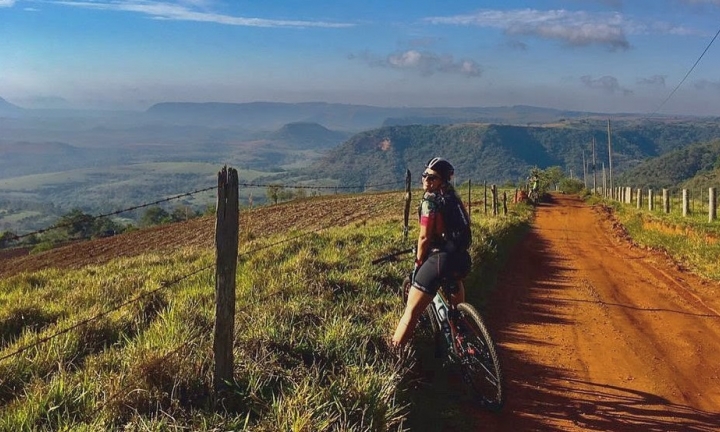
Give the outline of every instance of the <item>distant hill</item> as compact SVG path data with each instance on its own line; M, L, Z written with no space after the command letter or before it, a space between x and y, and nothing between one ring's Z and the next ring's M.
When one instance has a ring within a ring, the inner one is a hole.
M22 113L24 109L18 106L8 102L0 96L0 116L15 115Z
M345 132L332 131L317 123L303 122L295 122L286 124L276 131L267 135L268 139L281 142L286 143L291 147L297 149L325 149L335 147L340 144L351 135Z
M592 160L591 142L595 139L596 160L598 172L609 165L607 155L608 143L606 122L584 120L573 122L560 122L554 125L530 127L471 123L448 125L417 125L384 127L356 134L310 167L308 171L316 179L327 178L334 179L343 184L378 184L402 181L407 168L416 173L421 171L426 161L435 156L447 157L455 166L457 181L475 180L499 183L524 179L532 167L546 168L550 166L560 166L568 172L572 170L575 177L583 178L583 154L588 165ZM720 124L713 122L691 122L639 123L633 121L612 123L613 170L616 175L641 164L647 159L700 142L720 138Z
M720 187L720 139L710 142L695 144L684 148L672 151L647 161L625 172L617 181L622 184L637 188L652 188L656 189L665 188L684 187L695 188Z
M188 124L202 124L209 127L229 126L253 129L275 130L288 123L317 123L331 129L357 132L384 126L397 126L419 124L487 123L521 125L536 125L580 118L608 118L607 114L568 111L528 106L496 107L436 107L420 108L398 107L381 107L317 102L299 103L282 103L264 102L242 103L196 103L169 102L157 104L149 108L146 113L149 119ZM625 115L613 115L613 118L641 118L639 115L627 114Z

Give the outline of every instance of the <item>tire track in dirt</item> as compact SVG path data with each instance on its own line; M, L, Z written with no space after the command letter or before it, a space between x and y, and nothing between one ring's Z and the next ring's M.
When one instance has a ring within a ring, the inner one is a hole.
M489 300L486 314L498 345L506 379L506 408L497 416L472 409L474 420L490 431L720 431L720 316L716 313L720 299L720 285L681 271L657 254L634 246L626 240L615 236L613 222L606 213L595 211L576 198L556 194L551 203L539 206L533 227L524 240L514 248L506 267L499 276L496 289Z

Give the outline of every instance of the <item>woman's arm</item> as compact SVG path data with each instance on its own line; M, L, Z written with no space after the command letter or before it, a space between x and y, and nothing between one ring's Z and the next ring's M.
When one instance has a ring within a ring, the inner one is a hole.
M416 264L421 264L427 258L430 247L430 240L434 234L434 230L436 214L429 206L429 202L425 202L421 205L429 207L423 208L423 210L420 219L419 234L417 243L416 260Z

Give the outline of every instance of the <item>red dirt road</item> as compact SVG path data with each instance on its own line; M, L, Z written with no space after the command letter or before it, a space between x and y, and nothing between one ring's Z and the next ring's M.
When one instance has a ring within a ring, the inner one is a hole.
M512 252L488 305L488 322L498 344L505 377L506 405L501 414L475 413L475 420L491 431L720 431L720 283L705 281L681 271L663 256L635 246L613 233L612 222L605 213L586 205L576 198L556 194L551 202L541 205L530 233Z

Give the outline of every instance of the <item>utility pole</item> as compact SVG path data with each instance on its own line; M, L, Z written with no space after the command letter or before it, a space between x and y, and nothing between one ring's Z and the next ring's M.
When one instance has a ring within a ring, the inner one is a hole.
M595 138L593 135L592 146L592 159L593 181L593 193L597 194L597 183L596 168L596 164L595 143Z
M610 118L607 122L608 138L608 143L609 165L609 186L611 193L611 198L615 198L612 194L614 193L613 175L612 164L612 154L611 135L611 131Z
M584 186L586 190L587 188L587 165L585 153L585 151L583 148L583 172Z
M607 188L607 180L605 167L605 163L603 161L602 164L602 168L603 188L603 196L607 198L608 197Z

